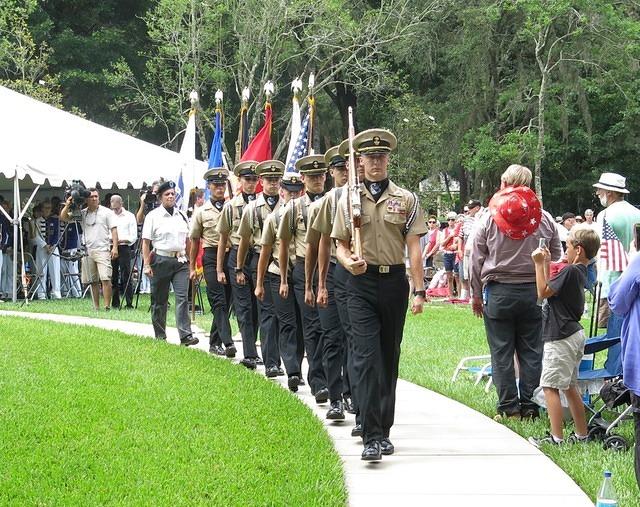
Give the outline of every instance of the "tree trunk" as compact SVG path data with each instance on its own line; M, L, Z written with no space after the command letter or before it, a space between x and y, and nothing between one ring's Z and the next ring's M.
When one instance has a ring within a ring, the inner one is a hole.
M534 178L534 183L535 191L542 205L541 171L542 164L545 154L545 144L544 140L545 132L545 111L546 97L548 86L548 79L549 81L548 71L544 70L542 74L538 100L538 139L535 157Z
M356 110L357 112L357 97L354 90L351 86L340 83L336 83L336 93L332 97L338 109L342 122L342 139L347 138L349 126L348 108L352 107L353 109L354 125L356 133L358 132Z

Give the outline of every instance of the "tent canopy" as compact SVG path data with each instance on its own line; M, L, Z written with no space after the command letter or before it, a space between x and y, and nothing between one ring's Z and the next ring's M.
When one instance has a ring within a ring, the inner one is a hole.
M206 163L194 160L187 160L179 154L102 126L0 86L0 175L13 179L16 175L20 181L28 175L34 184L44 184L47 180L51 186L57 187L72 180L81 180L86 186L93 186L126 188L130 184L136 189L161 177L175 181L182 169L185 173L193 172L198 179L206 170Z

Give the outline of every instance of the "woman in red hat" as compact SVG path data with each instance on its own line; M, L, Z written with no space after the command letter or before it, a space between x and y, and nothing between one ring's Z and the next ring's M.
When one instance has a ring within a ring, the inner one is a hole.
M540 240L545 240L554 261L562 256L561 245L553 218L541 208L539 200L530 188L532 173L527 167L512 164L501 176L501 190L494 195L489 204L490 213L482 217L473 242L471 264L472 309L475 315L483 318L492 359L492 377L498 393L497 420L506 417L538 417L538 407L532 399L534 390L539 384L542 363L541 308L537 303L535 271L530 254L539 246ZM517 357L520 366L519 389L516 384L514 353Z

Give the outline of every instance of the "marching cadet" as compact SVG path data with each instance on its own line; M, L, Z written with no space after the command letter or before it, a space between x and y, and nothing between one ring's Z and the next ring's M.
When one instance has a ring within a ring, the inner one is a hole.
M338 307L334 290L335 252L330 236L333 220L332 213L347 181L348 174L345 159L339 152L339 146L328 149L323 158L333 179L334 187L323 198L312 203L309 208L308 227L306 236L305 271L305 303L313 307L316 302L313 289L314 272L318 264L318 313L324 334L323 349L323 356L328 385L330 405L326 418L330 420L345 420L343 403L344 383L343 371L345 350L345 330L348 326L348 322L344 322ZM319 249L321 241L328 245L319 263ZM346 304L342 313L346 314Z
M152 303L152 322L156 339L166 340L166 316L170 285L173 285L175 297L175 318L181 344L186 346L195 345L200 341L192 335L189 311L188 290L190 274L188 262L190 251L189 228L187 216L175 207L175 183L170 180L161 184L158 189L160 205L145 217L142 233L143 243L142 247L145 273L151 279ZM114 244L117 249L117 235ZM150 249L153 242L153 253Z
M192 219L190 235L192 240L202 240L204 249L203 266L207 297L212 311L213 317L209 340L210 344L210 354L225 355L230 358L235 357L237 350L232 339L227 297L224 285L218 282L216 269L218 247L226 252L227 243L220 243L217 228L225 202L225 193L228 176L228 170L220 167L211 169L205 172L204 178L207 182L211 196L209 200L195 211ZM197 249L194 244L190 254L191 278L195 277Z
M339 262L353 275L348 280L349 297L348 302L353 340L353 362L359 410L361 415L364 447L362 459L368 461L379 461L382 454L389 455L395 450L388 436L394 421L395 397L401 341L408 303L408 285L404 263L405 245L408 249L412 275L416 283L412 308L412 314L422 313L425 296L419 238L428 231L416 194L399 187L389 180L387 170L389 154L397 145L396 137L389 130L371 129L358 134L353 140L354 150L358 152L364 169L364 185L360 187L361 203L361 216L360 227L362 256L358 257L351 248L352 233L350 220L352 200L341 198L331 236L338 241L337 254ZM354 250L358 251L359 245L354 245Z
M279 203L272 213L268 215L264 225L261 240L261 249L257 269L257 276L255 294L259 300L264 301L265 297L265 286L270 287L278 322L279 349L288 377L288 387L293 392L297 392L299 386L303 384L301 372L301 367L304 354L304 348L300 321L294 295L288 294L284 297L279 293L280 281L280 270L290 271L290 263L279 264L279 254L282 244L277 235L278 227L283 218L286 203L293 199L297 198L304 187L301 177L298 173L285 172L280 183L281 190ZM283 170L285 165L277 161L267 161L262 164L275 163ZM290 252L292 257L295 252Z
M250 201L245 208L237 230L240 240L238 247L235 268L236 284L243 286L252 284L252 297L255 290L257 279L257 268L260 251L262 230L267 218L271 212L280 206L279 187L285 164L275 159L258 164L254 169L261 180L263 191L254 201ZM264 298L258 301L258 313L262 356L265 367L265 375L270 378L284 375L284 371L280 366L280 355L278 343L278 322L270 285L270 277L265 277L264 282ZM244 267L248 259L249 269Z
M309 205L323 196L327 169L323 155L312 155L299 158L295 168L301 173L306 192L302 197L292 200L288 203L278 229L278 237L281 243L279 251L279 265L286 266L289 262L289 247L292 243L295 247L295 260L291 278L293 291L301 315L304 344L309 365L308 376L309 386L318 403L326 403L329 397L326 376L323 365L323 331L320 322L317 308L305 304L305 260L306 246L305 237L308 226ZM285 299L289 293L289 271L281 269L279 294Z
M240 363L250 369L256 369L256 365L262 363L258 355L256 347L258 317L256 304L251 286L253 282L239 284L236 277L237 256L240 237L238 229L243 212L248 203L256 199L255 191L258 180L255 170L258 162L252 161L243 161L235 166L234 174L239 177L241 192L226 203L217 225L220 244L226 244L230 239L231 247L228 255L220 248L217 252L217 281L224 285L230 281L234 307L240 332L242 337L244 357ZM251 280L249 270L244 270L244 280ZM225 271L234 272L232 276L227 277Z

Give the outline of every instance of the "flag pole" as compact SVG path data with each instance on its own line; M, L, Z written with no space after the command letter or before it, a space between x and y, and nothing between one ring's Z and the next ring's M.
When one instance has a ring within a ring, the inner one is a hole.
M315 104L314 91L315 81L315 77L313 71L309 77L308 83L309 91L309 125L308 144L308 148L307 152L311 155L315 154L314 149L314 145L313 141L314 137Z

